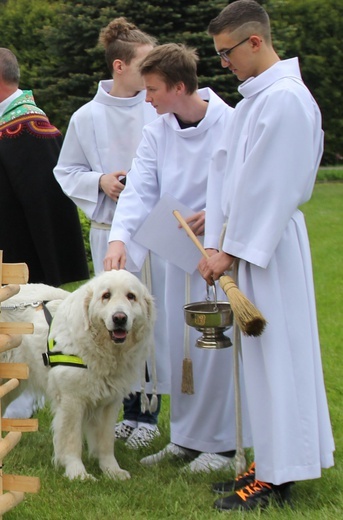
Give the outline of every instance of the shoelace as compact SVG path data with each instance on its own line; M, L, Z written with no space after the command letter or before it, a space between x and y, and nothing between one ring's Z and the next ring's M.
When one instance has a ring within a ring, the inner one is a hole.
M242 479L251 475L255 473L255 462L253 462L250 466L248 470L243 474L239 475L235 478L236 481L240 481Z
M264 482L256 480L254 482L246 486L240 490L236 491L236 494L244 501L259 493L265 489L272 489L271 485L265 482Z

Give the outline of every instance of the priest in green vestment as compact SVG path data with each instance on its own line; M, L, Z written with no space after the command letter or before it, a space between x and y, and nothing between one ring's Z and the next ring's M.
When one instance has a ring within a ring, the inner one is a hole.
M62 136L59 130L51 124L45 113L36 106L32 92L19 89L19 66L15 55L8 49L0 48L0 248L3 252L3 261L9 263L26 262L29 269L29 282L35 283L39 282L57 286L68 282L86 280L89 276L84 245L79 218L76 206L63 192L53 174L53 169L57 162L62 142Z

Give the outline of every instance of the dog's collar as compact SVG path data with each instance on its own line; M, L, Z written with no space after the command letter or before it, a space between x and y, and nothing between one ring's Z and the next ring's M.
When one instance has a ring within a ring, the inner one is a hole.
M52 351L56 343L53 339L47 340L47 351L42 354L43 362L45 366L54 367L60 365L76 367L81 368L88 368L87 366L80 357L71 354L67 355L60 351ZM52 317L44 302L42 304L44 313L49 327L49 332L52 324Z

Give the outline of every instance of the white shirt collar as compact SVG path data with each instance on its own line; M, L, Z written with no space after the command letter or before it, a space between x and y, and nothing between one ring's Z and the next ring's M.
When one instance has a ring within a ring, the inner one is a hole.
M3 115L9 105L18 97L23 94L23 91L21 89L17 89L17 91L12 94L4 100L5 101L0 102L0 118Z

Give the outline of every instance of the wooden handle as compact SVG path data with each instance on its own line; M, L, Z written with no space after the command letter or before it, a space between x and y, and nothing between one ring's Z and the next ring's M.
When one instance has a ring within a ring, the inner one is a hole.
M177 210L173 210L173 213L177 220L178 220L182 227L186 232L189 237L200 251L205 258L209 258L209 256L199 240L194 233L190 227L181 215L179 211Z

